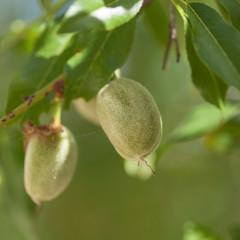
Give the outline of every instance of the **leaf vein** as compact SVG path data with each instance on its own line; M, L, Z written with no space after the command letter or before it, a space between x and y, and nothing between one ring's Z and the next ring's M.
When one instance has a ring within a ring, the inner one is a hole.
M86 79L90 71L92 65L96 60L99 56L101 51L104 47L106 43L111 35L113 31L110 31L106 36L104 40L97 51L96 52L89 65L85 74L84 75L80 85L80 88L78 89L81 89L81 86Z
M232 62L231 59L230 60L227 54L226 54L224 50L221 46L218 41L214 36L210 30L207 26L202 20L200 17L193 8L189 5L189 7L199 20L200 22L206 30L208 33L212 38L224 56L225 56L229 63L232 67L235 73L237 73L238 76L239 74L235 66Z

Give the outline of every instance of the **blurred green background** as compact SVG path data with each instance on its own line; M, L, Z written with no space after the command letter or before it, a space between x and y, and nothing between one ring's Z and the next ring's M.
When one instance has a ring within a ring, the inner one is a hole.
M183 239L183 227L186 222L195 221L210 228L225 239L229 239L229 228L240 223L240 173L239 150L227 155L216 155L205 148L202 139L176 145L164 154L159 162L155 176L146 181L131 177L125 173L122 159L117 153L101 129L81 117L72 106L70 112L64 112L62 122L75 134L79 147L79 156L77 168L72 182L62 195L50 202L44 203L40 211L36 212L34 205L24 191L23 180L23 166L24 156L22 143L23 135L18 127L0 128L0 239L7 240L67 240L106 240L110 239L121 240L178 240ZM169 67L166 71L161 70L168 28L166 17L162 16L164 21L158 25L163 36L155 36L151 31L146 13L138 19L133 47L130 57L122 69L122 75L140 82L150 90L158 105L162 116L164 131L163 142L191 110L194 106L203 102L201 98L191 82L189 65L184 50L183 30L180 23L178 27L180 32L181 63L175 63L175 56L173 51L169 63ZM0 0L0 36L10 31L13 21L21 19L29 23L42 12L35 0ZM0 114L2 115L6 102L8 85L13 75L28 57L16 48L1 47L0 68ZM167 1L163 1L162 7L167 9ZM154 11L153 7L149 12Z

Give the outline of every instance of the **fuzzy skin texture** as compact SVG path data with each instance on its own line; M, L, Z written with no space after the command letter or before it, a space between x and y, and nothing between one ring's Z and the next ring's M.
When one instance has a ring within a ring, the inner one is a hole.
M28 142L26 148L24 172L24 179L25 187L26 191L35 203L38 204L43 201L48 201L56 198L59 194L63 192L71 180L76 166L78 151L76 142L71 132L65 127L63 127L63 131L58 133L52 134L49 136L45 136L41 133L37 133L29 137Z
M148 90L136 81L124 78L114 80L101 89L97 96L97 107L98 117L101 125L106 134L118 153L127 160L138 160L147 156L157 148L160 142L162 134L162 122L159 110L152 96Z

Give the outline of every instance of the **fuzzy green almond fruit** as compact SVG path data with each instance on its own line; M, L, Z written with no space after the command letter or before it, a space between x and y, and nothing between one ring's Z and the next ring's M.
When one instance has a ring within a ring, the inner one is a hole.
M75 108L79 114L89 121L97 125L99 125L99 122L97 114L96 105L96 98L94 98L89 101L87 101L83 98L80 98L73 101Z
M97 112L100 123L107 136L119 154L124 158L128 160L142 160L156 149L160 142L162 134L162 122L159 110L152 96L148 90L136 81L124 78L121 78L114 80L101 89L97 96Z
M76 165L78 152L77 145L73 135L64 125L60 130L55 132L49 129L37 128L34 134L29 134L26 138L25 155L24 178L25 189L28 194L36 204L40 204L43 201L48 201L53 199L63 192L71 180L73 176Z

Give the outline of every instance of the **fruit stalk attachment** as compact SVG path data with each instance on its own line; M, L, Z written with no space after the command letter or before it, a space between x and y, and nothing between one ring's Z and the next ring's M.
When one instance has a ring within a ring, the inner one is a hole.
M140 158L138 162L138 167L140 165L140 161L143 161L141 162L145 163L146 166L150 168L153 174L154 175L155 175L155 171L153 169L143 157L140 157Z
M62 106L62 102L64 91L64 79L63 79L56 82L53 87L55 93L54 100L52 115L52 119L51 126L57 128L61 126L61 118Z

